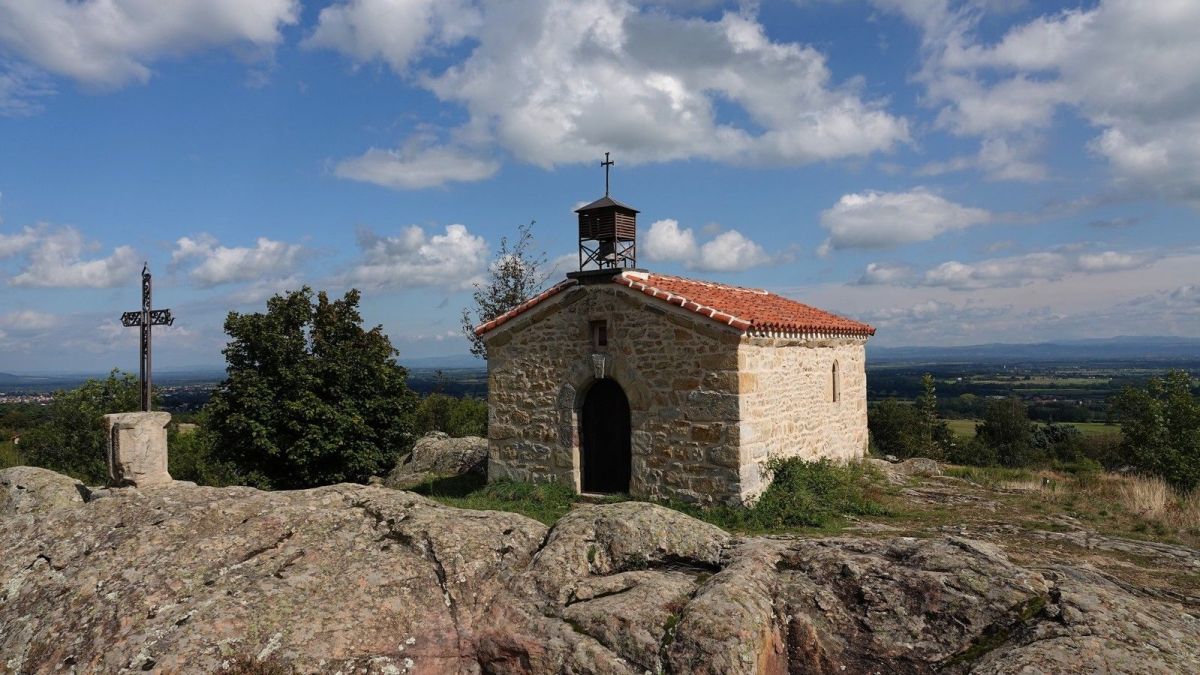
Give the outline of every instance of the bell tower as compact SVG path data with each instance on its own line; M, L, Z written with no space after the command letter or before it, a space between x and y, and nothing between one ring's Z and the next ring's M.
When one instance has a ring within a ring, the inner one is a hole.
M601 164L605 170L606 189L603 197L577 210L579 227L579 272L617 270L636 268L636 216L639 211L609 197L609 169L614 163L605 152L605 159Z

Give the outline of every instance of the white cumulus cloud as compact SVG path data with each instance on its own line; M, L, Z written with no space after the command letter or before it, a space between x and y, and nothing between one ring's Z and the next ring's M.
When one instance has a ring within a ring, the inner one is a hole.
M45 229L44 224L37 227L25 226L18 232L11 234L0 233L0 259L14 256L27 250L35 244Z
M731 272L740 271L763 265L775 264L778 259L768 254L761 245L747 238L736 230L729 230L718 235L701 247L699 258L690 266L702 271Z
M1130 253L1111 251L1080 253L1064 250L1060 251L1042 251L1016 256L989 259L971 263L951 261L940 264L926 271L920 283L927 286L942 286L954 289L972 289L1002 286L1018 286L1037 280L1057 280L1068 274L1098 274L1143 268L1160 259L1161 255L1149 253Z
M493 0L453 2L437 8L425 1L383 3L378 0L351 0L324 11L309 45L333 47L358 62L380 60L403 72L430 46L467 39L474 48L461 63L417 79L444 101L462 104L470 117L460 132L475 139L498 144L523 161L545 167L582 161L610 150L628 162L658 162L689 158L762 165L796 164L865 155L889 149L908 138L907 121L886 112L881 102L864 98L859 81L835 82L824 54L805 44L772 40L751 11L725 13L718 19L684 18L619 0L516 2ZM732 115L719 114L719 108L735 110Z
M692 260L698 255L699 250L693 230L689 228L680 228L677 219L665 219L653 222L644 237L641 246L644 257L649 261L684 262Z
M343 160L336 165L335 174L341 177L375 184L394 189L419 189L439 186L452 182L472 182L489 178L499 170L499 163L493 160L479 157L461 149L449 146L437 146L427 147L410 145L399 150L386 150L371 148L360 156Z
M1023 286L1036 281L1057 281L1069 275L1095 275L1141 269L1164 259L1166 255L1160 251L1137 251L1091 250L1091 244L1081 243L1060 246L1050 250L1034 251L1022 254L989 258L972 262L953 260L934 265L921 271L909 265L892 263L870 263L856 284L901 287L939 287L958 290Z
M1200 3L1187 0L1100 0L1087 6L1048 13L1013 27L992 42L981 38L980 22L987 9L977 0L931 0L924 2L873 0L880 7L898 11L922 28L924 64L916 79L925 84L928 102L938 107L938 124L956 134L980 137L985 143L1049 131L1059 110L1066 109L1084 118L1099 131L1086 147L1108 162L1119 185L1136 194L1164 196L1200 206L1200 49L1196 49L1196 35L1200 34ZM1029 179L1039 170L1017 165L1011 177Z
M55 315L33 310L17 310L0 315L0 328L16 331L34 332L50 329L60 324L60 318Z
M887 263L870 263L857 283L861 285L892 285L908 283L912 280L914 273L913 268L907 265Z
M467 2L455 0L346 0L321 9L315 31L304 43L307 47L335 49L359 62L383 60L398 74L405 74L411 60L433 43L453 44L477 30L480 22L479 12Z
M178 240L171 257L173 265L192 264L188 275L203 288L226 283L259 280L265 277L277 277L289 274L297 265L308 251L303 246L259 237L253 247L232 247L220 245L213 236L202 234L195 238L183 237Z
M160 58L213 47L245 45L262 48L277 44L282 39L280 27L298 22L300 5L296 0L50 0L8 0L0 3L0 48L38 68L91 86L116 87L132 82L145 82L151 76L151 63Z
M762 246L733 229L721 232L702 244L698 244L695 233L691 228L681 228L675 219L664 219L652 223L639 248L646 259L650 261L680 263L689 269L712 272L736 272L759 266L777 264L791 258L789 254L771 255L766 252Z
M419 226L409 226L396 236L382 236L366 230L359 232L358 243L362 253L361 259L347 275L347 282L377 288L439 287L454 290L469 288L478 281L487 263L488 249L486 241L480 236L471 234L463 224L446 225L443 233L430 236Z
M69 226L54 227L43 224L33 229L36 240L24 243L17 250L25 256L24 265L20 272L10 279L9 283L15 286L92 288L109 287L135 282L140 261L131 246L117 246L108 257L86 260L84 254L99 247L87 241L79 230ZM22 234L27 234L31 228L26 228Z
M843 195L836 204L821 214L821 224L831 234L821 248L822 254L836 249L857 248L889 248L904 244L930 240L944 233L987 222L993 217L987 210L960 205L923 189L896 193L870 191Z

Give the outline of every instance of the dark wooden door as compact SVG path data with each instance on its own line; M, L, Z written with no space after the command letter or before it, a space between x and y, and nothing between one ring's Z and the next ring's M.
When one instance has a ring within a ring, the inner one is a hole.
M631 473L631 439L630 410L628 400L620 386L612 379L603 379L596 382L586 394L581 414L582 487L584 492L597 493L628 493Z

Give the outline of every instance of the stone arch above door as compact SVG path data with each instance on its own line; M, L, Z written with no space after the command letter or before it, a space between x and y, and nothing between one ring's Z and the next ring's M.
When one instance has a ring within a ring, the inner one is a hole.
M650 391L635 370L629 367L619 355L608 353L592 353L573 364L569 371L568 381L561 386L558 399L560 411L566 403L565 398L569 397L571 409L578 410L583 404L583 395L591 384L598 380L607 378L615 380L622 388L628 397L631 410L644 412L649 409L651 398Z

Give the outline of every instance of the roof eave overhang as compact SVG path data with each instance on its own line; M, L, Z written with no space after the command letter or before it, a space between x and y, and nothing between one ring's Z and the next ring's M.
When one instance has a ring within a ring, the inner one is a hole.
M513 309L489 321L483 323L475 327L474 334L485 341L499 331L523 323L522 318L527 316L535 307L544 306L557 300L568 289L579 284L573 279L567 279L542 292Z

